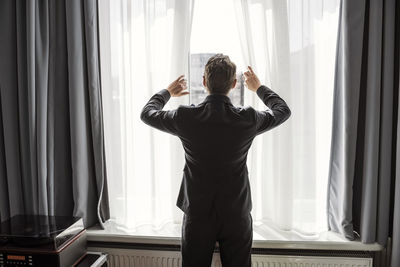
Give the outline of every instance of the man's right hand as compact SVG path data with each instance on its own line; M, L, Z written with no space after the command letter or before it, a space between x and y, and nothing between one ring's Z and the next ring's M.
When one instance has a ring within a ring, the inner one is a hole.
M181 75L167 87L168 92L169 92L172 97L177 97L189 94L189 92L185 91L183 91L187 89L187 83L185 78L184 80L184 75Z
M245 82L247 86L251 91L256 92L257 90L261 85L261 84L258 78L251 67L249 65L248 67L248 71L244 72L245 78Z

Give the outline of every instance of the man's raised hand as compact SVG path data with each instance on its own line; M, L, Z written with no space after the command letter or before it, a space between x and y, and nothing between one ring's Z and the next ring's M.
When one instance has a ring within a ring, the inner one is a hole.
M261 84L258 78L251 67L249 65L248 67L248 71L244 72L245 78L245 82L248 88L252 91L256 92L257 90L261 85Z
M167 89L172 97L177 97L189 94L189 92L185 92L183 91L187 89L187 83L185 78L184 80L184 75L181 75L167 87Z

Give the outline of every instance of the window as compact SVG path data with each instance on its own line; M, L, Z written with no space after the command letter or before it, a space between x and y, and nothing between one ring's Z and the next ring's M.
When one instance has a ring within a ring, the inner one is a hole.
M326 220L325 207L330 144L336 38L338 15L338 0L315 1L205 0L198 1L140 0L126 0L108 1L100 0L100 10L102 79L108 183L112 220L116 226L138 234L145 229L163 229L167 225L179 226L183 215L175 205L184 166L184 152L178 138L150 128L139 120L140 110L152 95L165 87L180 74L185 73L190 81L190 96L171 98L165 109L175 108L180 104L198 104L207 96L201 84L206 60L215 53L226 53L237 66L238 85L229 95L235 105L251 105L259 110L266 108L254 93L244 87L241 75L247 65L252 64L261 81L278 93L287 101L292 111L292 118L280 127L257 137L254 141L248 156L249 173L252 191L254 225L272 225L280 229L296 231L311 236L326 230Z

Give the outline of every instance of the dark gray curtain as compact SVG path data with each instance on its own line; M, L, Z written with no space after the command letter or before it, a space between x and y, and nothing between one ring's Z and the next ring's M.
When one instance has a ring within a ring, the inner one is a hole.
M372 0L342 0L339 25L334 98L334 111L329 186L328 191L328 223L331 230L341 233L349 239L360 238L363 243L377 242L385 246L389 236L392 237L393 247L392 266L400 266L400 168L400 134L398 125L399 81L399 62L400 2L395 0L376 1Z
M109 218L105 165L100 81L97 0L1 0L0 5L0 190L0 219L3 220L16 214L72 215L83 217L86 227Z

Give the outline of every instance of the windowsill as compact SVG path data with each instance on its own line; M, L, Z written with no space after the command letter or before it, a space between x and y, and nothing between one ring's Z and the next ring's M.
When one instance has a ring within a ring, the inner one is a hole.
M364 244L359 241L350 241L336 233L328 231L317 235L305 236L292 231L282 231L266 224L255 223L253 227L253 248L278 249L296 249L319 250L341 250L364 251L378 251L382 250L382 246L376 243L370 244ZM111 222L107 222L104 230L94 227L88 229L87 234L88 241L97 242L118 243L143 244L166 245L180 245L180 234L181 226L178 224L167 224L162 229L156 230L148 228L137 231L127 231L117 227Z

